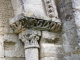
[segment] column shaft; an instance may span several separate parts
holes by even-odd
[[[39,55],[38,48],[28,48],[30,49],[25,49],[25,60],[39,60]]]

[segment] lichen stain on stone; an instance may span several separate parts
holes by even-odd
[[[47,42],[50,43],[54,43],[55,44],[59,42],[61,40],[58,38],[53,39],[55,40],[50,39],[46,39]]]
[[[7,50],[15,50],[15,44],[17,43],[10,41],[4,41],[4,49]]]
[[[72,15],[68,14],[67,13],[66,18],[67,20],[71,20],[72,19]]]
[[[55,44],[59,42],[61,40],[59,38],[55,38],[53,42]]]
[[[80,51],[76,50],[71,53],[75,54],[79,54],[79,52]]]

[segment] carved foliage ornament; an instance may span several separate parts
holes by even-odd
[[[24,42],[25,46],[24,48],[34,48],[32,47],[36,48],[35,47],[39,48],[39,42],[41,35],[40,31],[39,34],[37,31],[31,30],[25,30],[27,31],[23,31],[20,35],[19,33],[19,39],[23,40],[21,41]]]

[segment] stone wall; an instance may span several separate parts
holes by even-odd
[[[78,40],[77,39],[79,46],[80,46],[79,42],[80,44],[80,20],[79,19],[80,15],[80,11],[78,10],[80,10],[80,6],[79,2],[80,2],[79,0],[75,1],[76,0],[72,0],[72,6],[74,19],[75,21],[77,34]]]
[[[55,16],[59,16],[60,19],[62,23],[62,31],[58,32],[59,33],[54,33],[46,31],[40,31],[41,33],[41,37],[39,43],[40,47],[39,52],[39,58],[41,60],[80,60],[80,23],[79,19],[80,19],[79,17],[80,13],[80,6],[79,2],[80,2],[79,0],[75,1],[77,0],[57,0],[55,1],[56,5],[56,8],[58,8],[54,10],[57,10],[54,17],[57,18],[59,18]],[[11,28],[9,22],[13,17],[17,16],[22,13],[28,8],[26,6],[24,9],[23,4],[24,2],[24,6],[29,5],[27,4],[26,4],[25,0],[21,1],[23,0],[0,0],[0,60],[25,60],[24,54],[25,54],[24,48],[24,44],[23,43],[19,38],[18,34],[14,33],[14,32]],[[35,8],[37,7],[40,9],[39,7],[40,7],[43,9],[39,11],[42,11],[38,13],[37,14],[35,10],[34,8],[34,10],[36,14],[36,16],[38,16],[40,18],[39,14],[43,14],[41,16],[43,15],[46,16],[45,12],[44,14],[44,9],[42,7],[43,5],[42,5],[34,7]],[[38,54],[38,50],[32,50],[30,51],[31,53],[32,55],[31,56],[35,56],[32,54],[32,52],[35,54],[35,52],[32,51],[36,51],[37,51],[36,54],[37,52]],[[31,13],[25,13],[30,16],[33,14]],[[43,3],[39,3],[42,1],[40,0],[38,0],[38,4],[41,4]],[[33,3],[34,3],[34,1],[31,1],[30,4]],[[28,57],[26,53],[27,59]],[[33,4],[35,5],[37,3]],[[58,10],[58,15],[57,13]],[[37,58],[38,60],[38,57],[36,57]],[[43,0],[45,1],[47,0]],[[32,9],[31,11],[33,11]],[[43,18],[42,16],[41,18]],[[44,19],[46,19],[45,17]],[[28,51],[27,53],[29,53]],[[30,57],[30,53],[29,55]]]
[[[63,46],[64,52],[63,50],[64,54],[64,60],[80,60],[79,56],[80,52],[79,53],[80,48],[79,50],[78,39],[77,34],[75,21],[74,17],[77,17],[73,15],[75,14],[72,13],[74,13],[73,9],[72,4],[74,4],[72,1],[74,0],[60,0],[58,5],[60,14],[59,15],[62,21],[63,26],[62,29],[62,34]],[[80,21],[78,21],[77,26],[79,22]],[[79,31],[78,33],[80,33]],[[76,4],[76,1],[75,2]],[[76,19],[76,21],[77,21],[77,20]]]
[[[13,16],[14,18],[14,12],[12,7],[11,0],[0,0],[0,60],[24,60],[24,48],[22,43],[18,38],[17,34],[13,33],[13,30],[10,28],[9,21]]]

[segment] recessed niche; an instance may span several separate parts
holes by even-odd
[[[4,49],[7,50],[15,50],[15,44],[17,43],[10,41],[4,41]]]

